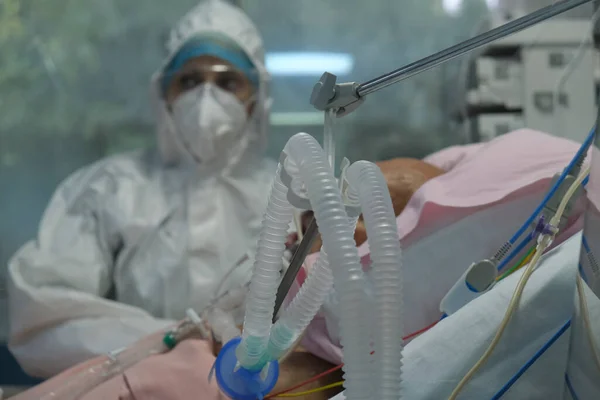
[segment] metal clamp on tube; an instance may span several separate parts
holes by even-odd
[[[357,90],[360,85],[354,82],[348,83],[336,84],[337,77],[331,73],[325,72],[320,79],[315,85],[311,94],[310,103],[317,109],[321,111],[332,109],[336,110],[336,116],[340,117],[350,113],[360,106],[365,99],[359,96]]]

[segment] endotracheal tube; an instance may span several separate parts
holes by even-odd
[[[215,375],[223,392],[234,399],[262,399],[275,385],[278,374],[278,359],[287,352],[314,317],[334,286],[340,306],[340,341],[344,350],[345,394],[348,400],[377,398],[382,400],[397,398],[401,381],[402,323],[401,314],[402,300],[401,251],[391,199],[384,177],[377,166],[364,160],[346,168],[342,191],[324,151],[314,138],[303,132],[290,138],[282,154],[265,215],[246,306],[246,312],[242,337],[233,339],[223,347],[215,364]],[[299,292],[275,324],[271,323],[287,229],[292,217],[293,207],[313,209],[323,243],[322,251]],[[354,238],[355,223],[362,210],[371,248],[372,270],[368,278],[363,272]],[[370,358],[373,342],[375,367],[364,361]],[[373,304],[377,315],[367,312],[367,304]],[[368,298],[367,284],[372,288],[373,298]]]

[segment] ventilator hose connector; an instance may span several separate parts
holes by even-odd
[[[350,166],[345,173],[351,190],[357,193],[361,206],[369,244],[372,263],[370,276],[372,283],[375,307],[374,314],[375,320],[373,336],[374,344],[375,369],[372,375],[372,386],[376,393],[371,397],[383,400],[399,399],[401,377],[403,344],[401,339],[403,330],[402,311],[403,303],[402,280],[402,256],[395,215],[387,183],[381,171],[374,163],[359,161]]]
[[[235,351],[238,361],[242,367],[251,371],[261,370],[266,363],[264,359],[269,337],[278,281],[280,274],[288,228],[292,218],[292,207],[287,199],[287,188],[281,181],[279,173],[281,166],[279,164],[263,221],[263,226],[260,234],[255,262],[247,299],[243,333],[241,342]]]

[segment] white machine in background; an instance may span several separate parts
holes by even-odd
[[[466,104],[462,116],[471,141],[486,141],[511,130],[527,127],[582,142],[595,115],[595,101],[597,81],[600,73],[594,73],[598,63],[598,54],[593,45],[590,21],[582,19],[555,19],[536,25],[529,29],[497,41],[490,45],[471,62]]]

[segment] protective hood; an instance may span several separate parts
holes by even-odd
[[[159,69],[152,77],[151,89],[152,100],[156,108],[158,145],[164,164],[172,165],[191,160],[190,155],[176,133],[171,116],[161,94],[160,79],[163,71],[187,41],[194,37],[205,34],[219,34],[225,36],[234,42],[245,52],[256,68],[259,75],[259,84],[254,112],[249,117],[242,140],[230,149],[228,154],[223,154],[223,164],[206,166],[211,169],[237,166],[242,159],[246,163],[262,157],[267,141],[267,132],[271,102],[268,94],[269,76],[265,68],[265,59],[262,39],[256,27],[242,10],[222,0],[207,0],[200,3],[179,20],[170,33],[166,46],[168,55]]]

